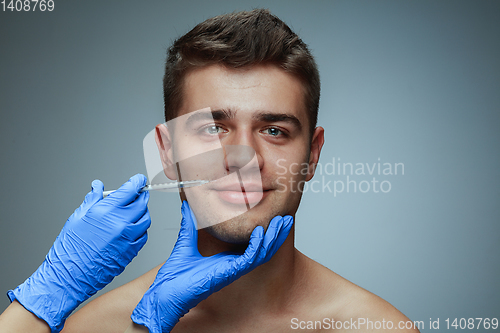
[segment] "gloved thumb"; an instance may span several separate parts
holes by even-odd
[[[236,261],[240,269],[245,271],[251,268],[254,264],[256,260],[258,260],[259,253],[262,249],[262,245],[264,240],[264,230],[262,226],[257,226],[253,231],[251,235],[248,247],[242,255],[238,257]]]
[[[97,179],[93,181],[91,185],[92,189],[92,200],[96,200],[94,201],[96,202],[103,198],[103,196],[104,184],[99,180]]]
[[[86,210],[92,206],[97,202],[103,198],[103,191],[104,187],[103,183],[99,180],[97,179],[92,182],[91,187],[91,192],[90,192],[85,196],[84,203],[81,205],[87,208]]]
[[[197,249],[197,242],[198,234],[196,228],[197,222],[193,212],[190,207],[187,201],[183,201],[181,208],[182,218],[181,223],[181,227],[179,232],[178,239],[175,246],[176,248],[183,247],[187,247]]]
[[[85,196],[84,200],[80,206],[75,210],[72,216],[79,218],[85,215],[90,208],[99,201],[103,198],[103,193],[104,185],[101,181],[96,179],[92,182],[91,187],[91,191]],[[65,225],[65,229],[66,227],[68,225]]]

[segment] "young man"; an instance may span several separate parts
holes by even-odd
[[[266,229],[273,218],[278,215],[294,217],[299,206],[303,184],[312,178],[324,141],[324,129],[316,126],[320,90],[319,75],[313,58],[306,46],[281,20],[263,9],[214,17],[200,24],[176,41],[169,51],[164,80],[165,115],[167,121],[207,107],[212,110],[215,122],[207,133],[218,138],[222,145],[242,145],[252,147],[256,152],[262,184],[262,200],[247,212],[229,220],[198,231],[198,251],[206,257],[227,251],[242,252],[247,246],[253,230],[259,225]],[[179,320],[171,332],[284,332],[298,329],[375,331],[405,328],[408,319],[386,301],[353,284],[299,252],[294,246],[294,227],[288,237],[270,260],[200,302]],[[124,332],[131,324],[130,316],[155,279],[161,265],[139,278],[92,301],[68,319],[62,332]],[[163,136],[161,127],[157,127],[157,141],[167,171],[174,163],[171,156],[176,150]],[[212,207],[193,207],[194,214],[199,218]],[[215,203],[221,195],[221,189],[212,189],[206,193],[207,197],[214,196]],[[307,172],[297,172],[297,165],[308,165]],[[144,331],[141,326],[133,325],[129,329]]]
[[[145,183],[145,177],[135,176],[113,195],[102,200],[102,183],[96,182],[83,204],[69,219],[48,255],[49,259],[23,284],[8,294],[14,302],[0,317],[0,331],[40,332],[57,331],[64,325],[63,332],[180,332],[285,332],[300,329],[315,330],[376,331],[408,328],[408,319],[386,301],[353,284],[299,252],[294,246],[294,218],[300,202],[304,183],[312,178],[324,141],[324,129],[316,126],[320,92],[319,75],[312,56],[303,42],[280,20],[263,9],[214,17],[200,24],[176,41],[169,51],[164,82],[165,112],[167,121],[190,115],[194,111],[209,108],[213,120],[198,131],[207,142],[218,141],[224,150],[224,166],[228,171],[240,169],[246,160],[228,148],[232,146],[251,147],[256,161],[244,194],[232,184],[228,186],[209,185],[192,192],[182,204],[183,217],[177,243],[167,261],[139,278],[92,301],[65,321],[71,310],[119,274],[138,252],[146,240],[145,233],[150,221],[147,209],[147,194],[139,192]],[[171,139],[186,133],[171,134],[159,124],[156,139],[167,177],[175,178],[176,157],[181,150],[179,142]],[[249,210],[241,214],[225,215],[243,201]],[[208,227],[197,230],[198,222],[214,221]]]

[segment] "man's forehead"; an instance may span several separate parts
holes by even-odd
[[[192,82],[193,77],[204,77],[216,81],[220,80],[220,85],[225,88],[235,85],[240,85],[244,89],[262,85],[265,80],[266,76],[270,75],[283,74],[288,75],[293,79],[292,75],[287,73],[277,65],[271,64],[257,64],[236,68],[230,67],[220,64],[213,64],[190,70],[186,75],[185,79],[188,84]]]

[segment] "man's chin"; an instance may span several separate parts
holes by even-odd
[[[252,233],[255,228],[258,224],[251,223],[248,219],[243,217],[245,213],[230,220],[201,229],[205,231],[213,237],[223,242],[236,245],[243,245],[248,244]]]

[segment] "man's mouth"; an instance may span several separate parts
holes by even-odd
[[[252,207],[259,203],[267,193],[267,191],[263,190],[261,183],[244,182],[239,183],[223,184],[218,184],[209,189],[214,191],[220,199],[226,202],[231,204],[242,205],[246,205],[248,209],[252,206]]]

